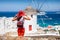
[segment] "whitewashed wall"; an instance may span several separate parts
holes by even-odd
[[[1,35],[3,31],[3,34],[7,32],[8,32],[12,31],[10,32],[17,31],[17,27],[16,24],[17,26],[17,21],[12,21],[12,18],[14,17],[8,17],[10,18],[5,17],[1,17],[0,20],[0,33]],[[32,20],[26,20],[24,21],[25,33],[27,33],[36,32],[37,22],[36,16],[34,14],[33,18],[30,19]],[[32,25],[32,31],[29,31],[29,25]]]
[[[31,17],[31,20],[25,20],[24,24],[25,30],[26,28],[26,33],[31,33],[36,32],[37,24],[37,18],[34,14],[32,19]],[[32,31],[29,31],[29,25],[32,25]]]

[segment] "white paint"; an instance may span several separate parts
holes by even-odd
[[[7,17],[4,17],[0,18],[1,23],[0,21],[0,34],[12,31],[12,32],[16,32],[17,31],[17,27],[16,24],[17,26],[17,21],[12,21],[12,18],[14,17],[5,18]],[[25,33],[30,33],[33,32],[32,33],[35,32],[36,32],[37,22],[36,23],[37,19],[36,15],[33,15],[33,18],[32,18],[29,16],[31,19],[32,20],[25,20],[24,25],[25,29]],[[30,31],[29,30],[29,25],[32,25],[32,31]]]
[[[9,18],[3,17],[1,18],[0,19],[0,34],[4,34],[8,32],[17,32],[17,27],[16,24],[17,26],[17,21],[12,21],[12,17]],[[45,29],[40,27],[39,26],[37,23],[37,19],[36,15],[33,15],[33,18],[32,18],[29,16],[31,19],[32,20],[25,20],[24,24],[25,30],[25,36],[29,36],[27,35],[31,33],[31,37],[34,32],[36,36],[37,34],[36,35],[37,28]],[[32,25],[32,31],[29,31],[29,25]],[[54,26],[52,27],[60,29],[60,26],[59,28],[60,24],[59,26]],[[50,32],[49,36],[51,34]],[[47,32],[47,34],[48,34],[48,33]],[[52,32],[52,34],[53,34],[53,33]]]
[[[30,16],[31,20],[25,20],[24,24],[25,30],[26,28],[26,33],[36,32],[37,24],[37,19],[36,14],[35,16],[34,14],[32,19]],[[29,25],[32,25],[32,31],[29,31]]]

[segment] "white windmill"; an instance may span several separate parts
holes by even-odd
[[[45,2],[46,0],[40,5],[37,1],[38,0],[28,0],[26,1],[31,1],[34,6],[36,7],[34,9],[32,5],[30,5],[31,3],[29,3],[29,6],[24,10],[31,18],[33,20],[27,21],[25,23],[25,27],[28,28],[28,25],[32,25],[33,27],[32,26],[33,31],[36,31],[37,25],[37,15],[41,15],[39,16],[44,15],[45,15],[45,17],[49,18],[47,17],[49,16],[46,16],[44,11],[42,11],[40,10]],[[43,24],[45,25],[44,20],[43,18],[41,19]],[[26,30],[28,30],[27,28]]]
[[[37,25],[38,27],[37,22],[37,15],[40,15],[42,17],[41,15],[43,15],[48,19],[52,19],[47,17],[49,16],[45,15],[46,14],[45,11],[43,11],[41,10],[44,4],[47,0],[44,0],[41,4],[37,1],[39,0],[26,0],[28,3],[28,1],[32,2],[27,4],[29,4],[29,5],[24,11],[29,15],[30,15],[32,19],[30,23],[30,26],[32,24],[33,25],[33,29],[35,30],[32,31],[36,31]],[[45,23],[43,18],[39,19],[41,20],[43,25],[47,24]],[[25,24],[26,26],[27,21]],[[29,25],[28,23],[27,26]],[[32,3],[32,6],[31,4],[31,3]],[[29,24],[29,21],[28,22]],[[45,27],[45,26],[44,25],[44,27]]]

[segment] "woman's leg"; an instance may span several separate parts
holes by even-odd
[[[18,36],[24,36],[25,30],[25,28],[18,28]]]

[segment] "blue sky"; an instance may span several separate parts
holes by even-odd
[[[33,5],[32,0],[0,0],[0,11],[18,11],[24,9],[29,5],[33,6],[33,8],[37,8],[39,6],[36,5],[35,7],[34,4]],[[60,0],[34,0],[35,3],[35,5],[37,1],[40,5],[43,3],[44,3],[42,6],[40,10],[45,11],[60,11]]]

